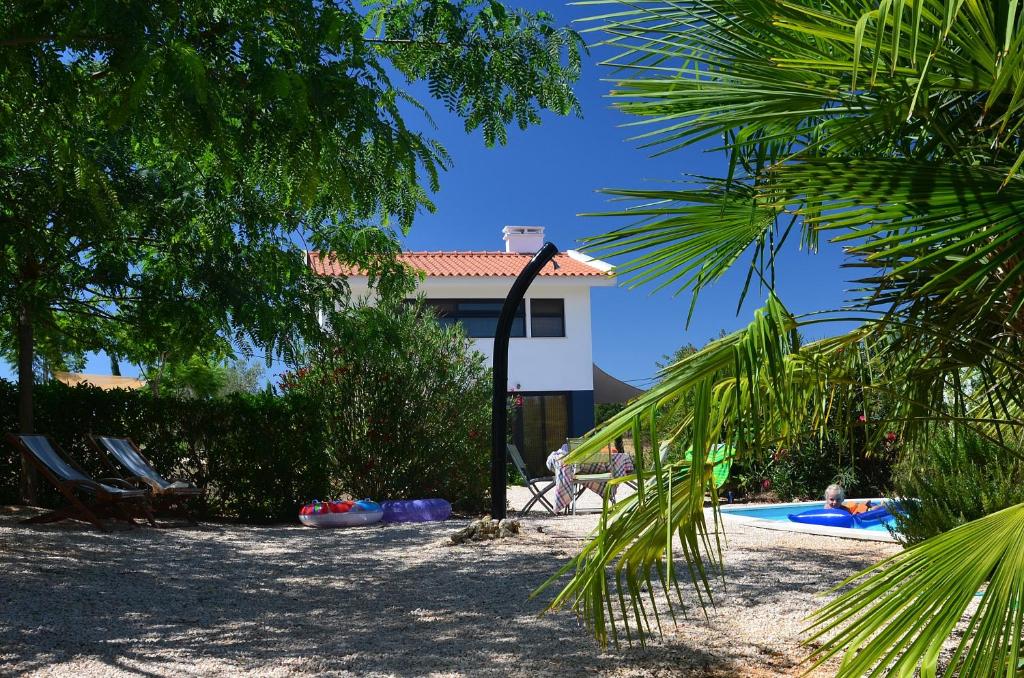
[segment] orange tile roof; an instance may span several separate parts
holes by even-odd
[[[407,252],[399,255],[398,259],[429,276],[450,277],[516,277],[533,255],[527,254],[485,251],[477,252],[439,251],[435,252]],[[607,276],[604,271],[572,258],[563,252],[554,257],[557,269],[549,262],[538,275],[561,277],[596,276]],[[356,275],[366,275],[356,267],[340,264],[333,255],[311,250],[309,254],[309,264],[314,273],[325,276]]]

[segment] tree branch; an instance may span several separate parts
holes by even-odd
[[[17,36],[0,40],[0,47],[17,47],[30,44],[34,44],[50,42],[54,42],[59,39],[64,42],[88,41],[101,40],[110,40],[113,36],[105,34],[93,35],[67,36],[62,36],[51,34],[45,34],[41,35]]]
[[[447,46],[452,44],[446,41],[441,41],[414,39],[394,39],[372,38],[362,38],[364,43],[379,44],[425,45],[442,46]]]

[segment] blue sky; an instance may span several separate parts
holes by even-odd
[[[705,151],[712,143],[655,158],[628,138],[639,131],[621,126],[633,119],[612,109],[607,94],[611,72],[597,63],[613,53],[595,46],[586,61],[577,92],[583,106],[583,118],[546,116],[542,126],[511,133],[508,146],[485,149],[479,135],[465,135],[461,122],[439,111],[434,116],[439,128],[436,134],[454,158],[454,167],[442,177],[441,191],[434,197],[437,213],[421,215],[404,242],[406,250],[503,249],[500,230],[505,225],[544,225],[547,237],[561,249],[578,248],[580,238],[601,233],[630,221],[576,216],[581,213],[614,209],[607,196],[597,193],[599,188],[638,188],[681,178],[683,174],[724,175],[724,155]],[[690,300],[688,293],[675,297],[669,289],[653,294],[650,288],[595,288],[592,293],[595,362],[614,376],[643,385],[656,373],[656,361],[687,342],[700,346],[723,330],[730,331],[748,324],[753,310],[764,301],[764,293],[753,289],[738,317],[735,310],[745,275],[745,266],[740,267],[702,295],[688,329],[684,328]],[[845,298],[844,272],[840,270],[841,250],[824,242],[818,255],[799,250],[797,237],[792,236],[777,267],[777,290],[784,303],[795,313],[837,308]],[[512,3],[550,10],[562,23],[601,12],[599,7],[565,7],[539,2]]]
[[[578,239],[610,230],[629,221],[579,217],[579,213],[611,209],[607,196],[595,192],[601,188],[636,188],[678,179],[684,174],[721,175],[725,171],[723,155],[694,147],[656,158],[627,139],[638,130],[621,127],[632,119],[611,109],[607,94],[611,74],[597,63],[612,53],[597,46],[586,59],[577,92],[583,106],[583,118],[546,115],[541,126],[510,133],[507,146],[486,149],[479,133],[466,135],[461,121],[446,113],[440,105],[427,104],[438,127],[431,135],[446,145],[455,165],[441,177],[441,190],[433,197],[437,212],[420,215],[402,245],[409,250],[502,250],[501,230],[504,225],[544,225],[547,237],[562,250],[579,247]],[[700,346],[723,330],[730,331],[748,324],[752,311],[763,302],[764,292],[753,289],[738,317],[735,309],[746,271],[740,267],[702,295],[689,328],[684,328],[690,296],[675,296],[668,290],[652,294],[650,289],[596,288],[592,293],[595,362],[614,376],[644,386],[655,375],[657,360],[687,342]],[[840,271],[841,250],[826,243],[814,256],[797,248],[798,239],[792,236],[777,266],[777,290],[784,303],[795,313],[839,307],[846,295],[848,272]],[[511,0],[509,4],[549,10],[563,23],[600,12],[600,8],[558,6],[550,2]],[[86,366],[88,372],[109,373],[109,360],[97,355]],[[11,366],[1,366],[0,376],[12,378]],[[136,375],[134,366],[122,365],[123,374]],[[279,372],[283,366],[274,364],[269,374]]]

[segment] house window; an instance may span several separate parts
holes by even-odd
[[[425,307],[434,311],[442,325],[460,323],[469,337],[478,338],[494,338],[498,320],[504,301],[499,299],[425,299]],[[510,337],[525,337],[525,305],[521,301],[513,318]]]
[[[564,306],[564,299],[531,299],[531,337],[565,337]]]

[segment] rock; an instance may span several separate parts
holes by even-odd
[[[498,522],[498,532],[497,536],[501,538],[511,537],[520,533],[520,524],[518,520],[510,520],[506,519]]]
[[[488,515],[473,522],[468,526],[458,531],[450,537],[451,544],[461,544],[470,541],[476,541],[493,540],[503,538],[510,538],[521,533],[521,525],[518,520],[506,519],[495,521]]]

